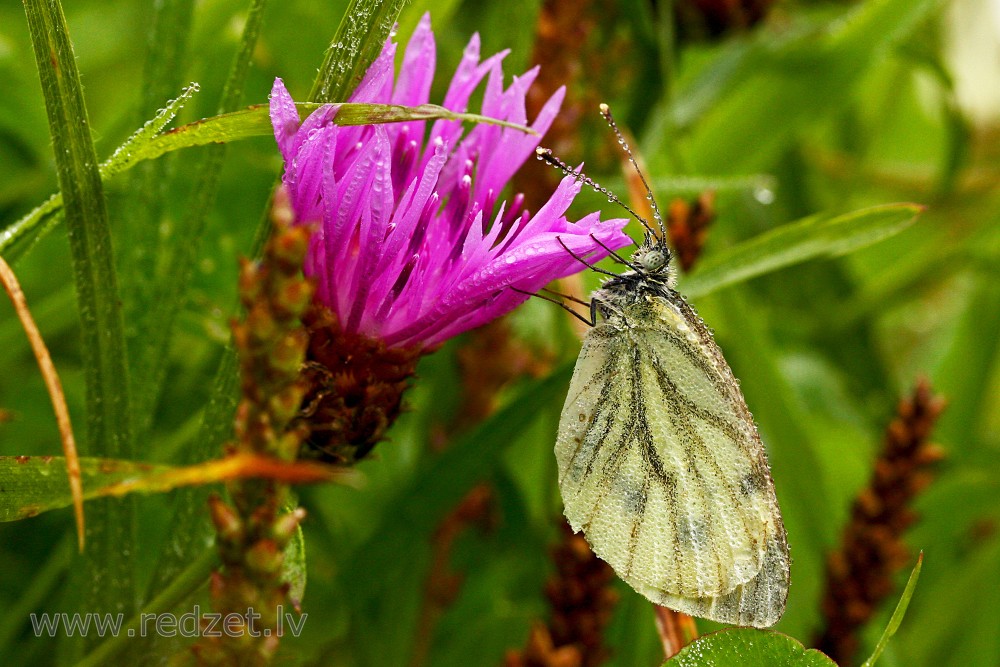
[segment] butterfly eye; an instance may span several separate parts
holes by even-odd
[[[653,272],[657,271],[662,268],[666,263],[666,257],[660,250],[650,250],[635,258],[635,259],[646,271]]]

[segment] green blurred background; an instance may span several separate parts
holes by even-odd
[[[564,68],[576,116],[555,150],[614,190],[624,192],[613,139],[596,113],[596,102],[608,102],[636,142],[661,203],[714,189],[717,215],[704,256],[801,217],[905,200],[928,208],[907,232],[850,255],[791,267],[696,300],[738,377],[767,444],[794,560],[788,611],[777,628],[808,644],[820,622],[824,554],[836,547],[854,495],[865,485],[897,403],[923,375],[949,403],[933,437],[948,454],[914,507],[921,517],[906,536],[913,553],[925,551],[924,571],[906,618],[882,665],[1000,665],[1000,535],[1000,448],[997,354],[1000,349],[1000,189],[996,189],[1000,104],[1000,4],[991,0],[777,1],[753,24],[737,19],[712,25],[689,12],[676,21],[669,2],[634,0],[580,2],[423,0],[408,5],[399,18],[403,44],[421,13],[431,11],[439,51],[434,100],[439,100],[470,34],[480,32],[484,56],[508,47],[507,76],[534,65],[540,16],[578,16],[575,31],[550,21],[543,67]],[[561,515],[552,447],[566,382],[537,385],[532,377],[565,372],[578,350],[577,336],[562,310],[532,299],[498,333],[465,335],[424,359],[393,434],[361,468],[368,480],[362,490],[328,487],[301,490],[309,575],[304,636],[284,641],[280,664],[499,665],[506,649],[524,647],[532,623],[548,614],[543,585],[554,569],[548,551],[560,538]],[[183,310],[176,322],[162,394],[156,397],[151,426],[136,446],[140,461],[180,462],[194,437],[234,310],[237,257],[247,254],[282,162],[270,138],[231,144]],[[148,53],[154,2],[90,0],[65,3],[98,152],[102,160],[190,80],[202,86],[179,122],[213,115],[247,5],[236,0],[194,2],[189,25],[179,25],[178,59],[159,90],[144,88],[144,77],[163,60]],[[7,665],[56,662],[56,641],[32,637],[28,613],[77,609],[72,514],[68,509],[0,526],[0,648]],[[9,226],[57,190],[47,122],[21,3],[0,3],[0,227]],[[159,191],[152,204],[135,195],[139,169],[106,182],[130,344],[134,346],[143,294],[157,269],[154,247],[175,245],[202,147],[172,154],[149,168]],[[305,98],[347,3],[283,0],[270,4],[247,84],[246,103],[265,103],[274,76],[282,76],[296,100]],[[83,435],[83,385],[69,251],[64,226],[56,227],[14,265],[62,378],[80,439]],[[0,455],[59,454],[58,432],[41,378],[9,302],[0,303]],[[606,638],[613,665],[655,665],[662,656],[649,604],[623,586]],[[480,456],[466,434],[484,409],[468,403],[495,379],[470,360],[478,346],[503,350],[515,372],[484,399],[489,407],[515,405],[524,386],[535,387],[531,419],[491,425],[493,443]],[[170,498],[138,498],[138,540],[132,546],[142,591],[169,548]],[[490,482],[490,518],[462,529],[442,555],[439,525],[464,492],[478,479]],[[459,577],[447,604],[428,603],[428,587],[443,567]],[[129,659],[154,664],[180,647],[146,642],[131,650]],[[868,654],[897,598],[892,595],[864,635]],[[583,195],[575,210],[603,208],[605,217],[621,215],[599,196]],[[133,236],[135,219],[147,220],[141,236]]]

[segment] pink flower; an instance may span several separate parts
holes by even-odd
[[[532,216],[518,194],[510,203],[497,201],[508,180],[533,152],[541,138],[511,129],[481,124],[467,132],[458,121],[435,120],[428,133],[424,121],[354,127],[333,125],[336,106],[323,107],[299,125],[299,115],[280,78],[275,80],[269,107],[276,139],[285,162],[284,180],[298,222],[318,223],[305,264],[305,272],[317,281],[317,299],[331,311],[344,333],[380,340],[388,348],[428,348],[509,312],[528,297],[515,289],[533,293],[554,279],[580,271],[584,266],[565,249],[594,262],[608,254],[599,243],[614,250],[632,242],[622,231],[626,219],[601,220],[595,212],[572,224],[564,215],[582,186],[572,177],[565,177],[549,200]],[[435,45],[428,14],[424,16],[408,44],[399,77],[394,82],[393,67],[396,48],[390,37],[350,101],[416,105],[427,103],[435,65]],[[525,94],[539,72],[537,66],[504,88],[501,63],[506,51],[480,62],[477,34],[470,41],[442,104],[450,110],[465,111],[472,92],[486,78],[481,114],[526,125]],[[562,88],[551,97],[530,126],[541,135],[550,127],[565,94]]]

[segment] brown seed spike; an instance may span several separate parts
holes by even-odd
[[[858,631],[873,615],[883,600],[894,588],[893,577],[909,560],[909,552],[902,538],[903,531],[917,519],[910,506],[915,495],[929,484],[932,478],[931,466],[944,456],[939,446],[927,442],[931,431],[945,404],[943,398],[933,395],[927,380],[920,379],[910,397],[900,401],[895,419],[887,426],[883,449],[875,464],[872,479],[867,487],[860,492],[854,504],[851,521],[845,528],[841,545],[827,560],[826,589],[821,608],[824,618],[824,626],[813,644],[840,664],[849,663],[858,647]]]

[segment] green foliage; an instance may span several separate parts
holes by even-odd
[[[0,521],[13,521],[34,516],[43,512],[69,506],[71,502],[65,458],[47,457],[0,457]],[[83,458],[80,462],[82,480],[87,493],[86,498],[98,497],[94,492],[101,487],[124,481],[136,476],[166,471],[168,467],[114,460]]]
[[[664,667],[751,667],[761,665],[772,665],[776,667],[833,667],[835,663],[818,651],[811,649],[807,650],[801,643],[788,636],[773,632],[764,632],[747,629],[728,629],[701,637],[684,648],[675,656],[664,663]]]
[[[112,249],[109,217],[73,47],[59,3],[25,2],[25,9],[48,114],[58,181],[64,197],[64,207],[79,317],[86,400],[87,437],[82,451],[97,456],[128,458],[134,455],[127,358],[120,294]],[[136,593],[135,564],[128,551],[120,546],[135,544],[133,507],[130,499],[121,502],[105,501],[92,504],[85,536],[89,544],[80,582],[86,587],[86,604],[98,608],[133,611]],[[96,645],[96,638],[87,637],[88,646]]]
[[[580,33],[565,37],[561,52],[614,44],[573,69],[570,94],[596,93],[632,133],[664,209],[668,198],[716,190],[718,214],[697,268],[679,284],[715,332],[752,408],[770,457],[794,559],[788,610],[774,633],[732,629],[706,635],[666,665],[830,664],[807,647],[819,625],[825,554],[835,546],[899,399],[921,374],[950,402],[934,436],[949,456],[918,501],[907,543],[925,557],[918,587],[899,585],[864,631],[858,661],[882,647],[879,665],[998,664],[1000,644],[994,620],[1000,612],[1000,485],[996,453],[1000,447],[1000,205],[995,140],[1000,111],[973,110],[955,45],[961,0],[783,1],[761,25],[714,40],[689,41],[646,1],[614,0]],[[398,16],[403,43],[423,10],[431,10],[438,44],[437,102],[472,30],[482,33],[484,55],[512,46],[507,75],[530,67],[540,0],[490,4],[456,0],[321,2],[315,0],[171,2],[25,0],[0,7],[0,254],[13,263],[61,376],[84,454],[85,489],[213,459],[230,436],[238,382],[227,325],[236,314],[237,257],[255,254],[280,163],[263,106],[276,75],[302,100],[342,100],[377,51]],[[487,379],[460,373],[463,336],[423,360],[391,438],[360,466],[363,488],[327,485],[299,489],[309,515],[291,561],[305,568],[292,576],[308,616],[301,636],[283,639],[280,664],[417,665],[500,664],[506,650],[524,647],[532,624],[551,613],[544,592],[561,513],[551,447],[577,343],[558,308],[535,299],[509,320],[515,346],[548,362],[542,377],[515,380],[498,391],[494,415],[456,432],[467,396]],[[134,499],[106,499],[87,501],[87,554],[74,553],[72,514],[63,508],[0,525],[0,652],[12,665],[150,663],[185,649],[184,638],[59,639],[33,636],[30,612],[118,612],[139,629],[138,612],[208,610],[207,573],[216,565],[203,488],[176,489]],[[8,520],[68,503],[63,469],[57,431],[41,379],[9,304],[0,306],[0,445],[0,466],[0,515]],[[620,598],[605,634],[612,666],[654,665],[664,660],[649,605],[624,586],[615,586]],[[606,185],[621,183],[613,137],[587,121],[566,159]],[[441,560],[439,527],[470,489],[485,480],[493,491],[492,521],[460,530]],[[574,213],[621,214],[598,195],[583,193]],[[439,604],[430,581],[442,568],[454,585]],[[366,120],[395,109],[344,109]],[[889,617],[899,597],[906,618]]]
[[[684,282],[684,292],[690,298],[696,298],[710,291],[817,257],[831,257],[845,254],[898,233],[913,223],[922,207],[902,204],[875,207],[824,220],[813,217],[789,223],[709,258],[698,266],[697,272]]]

